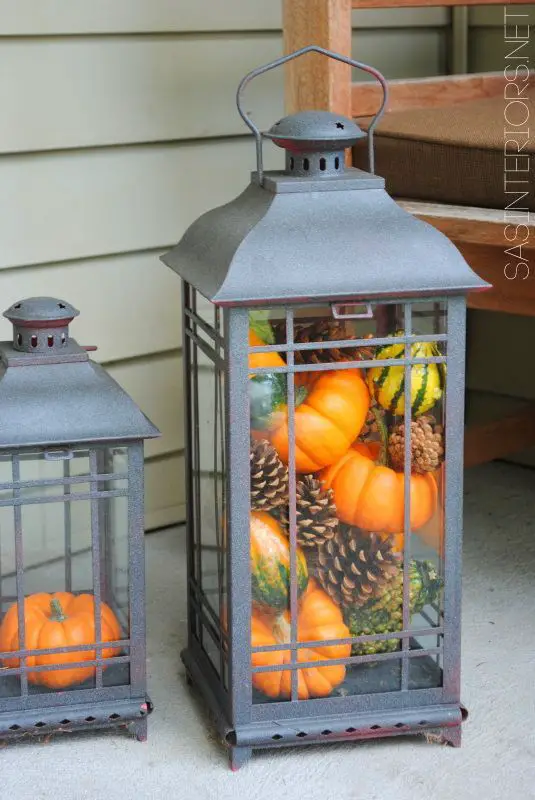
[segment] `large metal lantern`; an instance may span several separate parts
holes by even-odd
[[[258,170],[239,198],[200,217],[163,259],[183,280],[188,502],[188,645],[182,655],[189,680],[197,684],[215,715],[235,769],[257,748],[424,733],[458,745],[463,714],[459,686],[465,316],[465,293],[487,287],[467,265],[458,251],[441,233],[402,210],[386,193],[383,179],[373,174],[373,123],[370,129],[370,173],[345,168],[344,150],[364,135],[353,121],[327,112],[306,112],[283,118],[265,136],[287,152],[284,172],[263,172],[261,134],[241,109],[241,90],[253,76],[311,50],[345,61],[384,79],[369,67],[312,46],[254,71],[243,80],[237,95],[240,112],[257,139]]]
[[[0,737],[128,725],[139,739],[145,739],[150,702],[146,696],[143,511],[143,440],[160,434],[128,396],[69,335],[69,324],[79,312],[66,302],[40,296],[15,303],[4,314],[13,324],[13,340],[0,343]]]

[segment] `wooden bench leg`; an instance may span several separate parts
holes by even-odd
[[[286,64],[286,113],[307,110],[328,110],[351,118],[351,70],[349,66],[313,53]],[[351,17],[352,5],[351,0],[283,0],[284,52],[288,53],[311,44],[320,46],[351,57]]]
[[[465,447],[464,451],[465,467],[471,467],[493,460],[506,457],[535,445],[535,405],[531,405],[521,411],[501,419],[484,424],[468,427],[465,433]]]

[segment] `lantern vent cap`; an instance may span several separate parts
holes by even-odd
[[[326,111],[304,111],[284,117],[274,124],[267,132],[263,133],[264,138],[270,139],[278,146],[286,150],[297,152],[320,152],[340,151],[350,146],[367,135],[354,121],[341,115]]]
[[[29,326],[37,328],[42,326],[49,327],[51,323],[58,322],[59,326],[67,324],[80,314],[74,306],[60,299],[49,297],[31,297],[15,303],[4,312],[3,316],[13,323],[19,326]]]
[[[15,303],[3,314],[13,325],[13,340],[0,342],[0,404],[2,423],[0,427],[0,450],[31,447],[60,447],[83,443],[138,441],[159,436],[160,432],[147,418],[130,397],[100,365],[90,360],[88,352],[69,336],[69,323],[80,314],[75,307],[65,301],[50,297],[31,297]]]

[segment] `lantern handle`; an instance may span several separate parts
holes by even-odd
[[[44,453],[44,459],[48,461],[61,461],[72,460],[74,457],[74,453],[72,449],[66,448],[55,448],[57,449],[45,450]]]
[[[263,186],[263,177],[264,173],[263,164],[262,135],[259,129],[243,109],[242,104],[242,97],[244,89],[251,80],[269,71],[310,52],[315,52],[341,62],[370,74],[380,83],[383,91],[383,98],[379,109],[368,127],[368,153],[369,171],[374,174],[374,155],[373,142],[374,130],[384,113],[388,98],[388,88],[386,80],[382,74],[375,68],[363,63],[316,45],[309,45],[257,68],[245,75],[240,82],[236,95],[236,102],[239,115],[254,135],[256,144],[257,170],[259,183]]]

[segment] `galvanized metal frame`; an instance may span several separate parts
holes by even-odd
[[[465,297],[438,297],[403,300],[404,335],[395,337],[379,335],[371,339],[299,344],[293,342],[293,306],[286,309],[286,343],[248,348],[249,309],[237,307],[225,309],[225,333],[222,341],[204,320],[202,327],[214,340],[213,358],[223,340],[226,347],[224,355],[226,396],[227,526],[227,630],[219,630],[221,648],[228,647],[229,689],[227,694],[190,626],[190,639],[183,658],[189,676],[196,681],[216,716],[221,733],[231,747],[231,761],[237,766],[250,755],[250,748],[299,744],[323,737],[325,719],[329,721],[329,738],[341,739],[400,734],[433,730],[449,741],[458,745],[463,711],[459,697],[460,569],[462,525],[462,391],[464,384]],[[402,641],[401,651],[370,656],[354,656],[324,663],[354,664],[381,661],[400,662],[400,691],[298,701],[297,696],[297,669],[307,665],[297,661],[298,650],[312,644],[297,642],[296,522],[295,517],[295,438],[293,418],[295,399],[292,380],[288,380],[290,496],[290,581],[291,643],[254,648],[254,653],[277,648],[290,650],[291,664],[254,668],[251,664],[251,591],[249,557],[249,367],[248,352],[284,352],[286,367],[255,369],[254,374],[281,372],[289,376],[302,372],[333,370],[333,364],[294,364],[294,353],[301,350],[381,345],[394,342],[407,344],[405,356],[398,359],[337,363],[335,369],[389,365],[405,365],[405,423],[410,431],[411,410],[410,395],[411,368],[415,364],[448,363],[448,376],[446,394],[446,488],[445,492],[446,538],[443,609],[436,624],[427,616],[429,627],[410,628],[408,580],[411,536],[405,535],[403,631],[334,641],[333,643],[395,639]],[[251,676],[254,672],[292,670],[291,700],[253,704]],[[415,658],[443,656],[443,685],[439,688],[409,689],[409,663]],[[432,303],[446,310],[447,332],[424,335],[412,334],[412,318],[422,316],[418,308],[421,302]],[[194,289],[187,285],[184,293],[186,338],[207,353],[190,326],[201,322],[195,308]],[[448,349],[445,356],[412,358],[410,343],[440,341]],[[196,385],[189,380],[192,366],[191,344],[187,342],[184,362],[188,415],[196,402]],[[405,530],[410,531],[409,436],[405,446]],[[187,461],[189,510],[197,503],[191,477],[191,419],[189,415]],[[437,646],[411,651],[411,636],[437,636]],[[198,614],[200,609],[188,581],[188,605]],[[188,521],[188,563],[191,569],[192,529]],[[398,299],[388,301],[393,311]],[[283,737],[280,732],[286,724],[289,728]],[[300,719],[301,728],[297,731],[295,724]],[[375,719],[383,723],[367,725]]]

